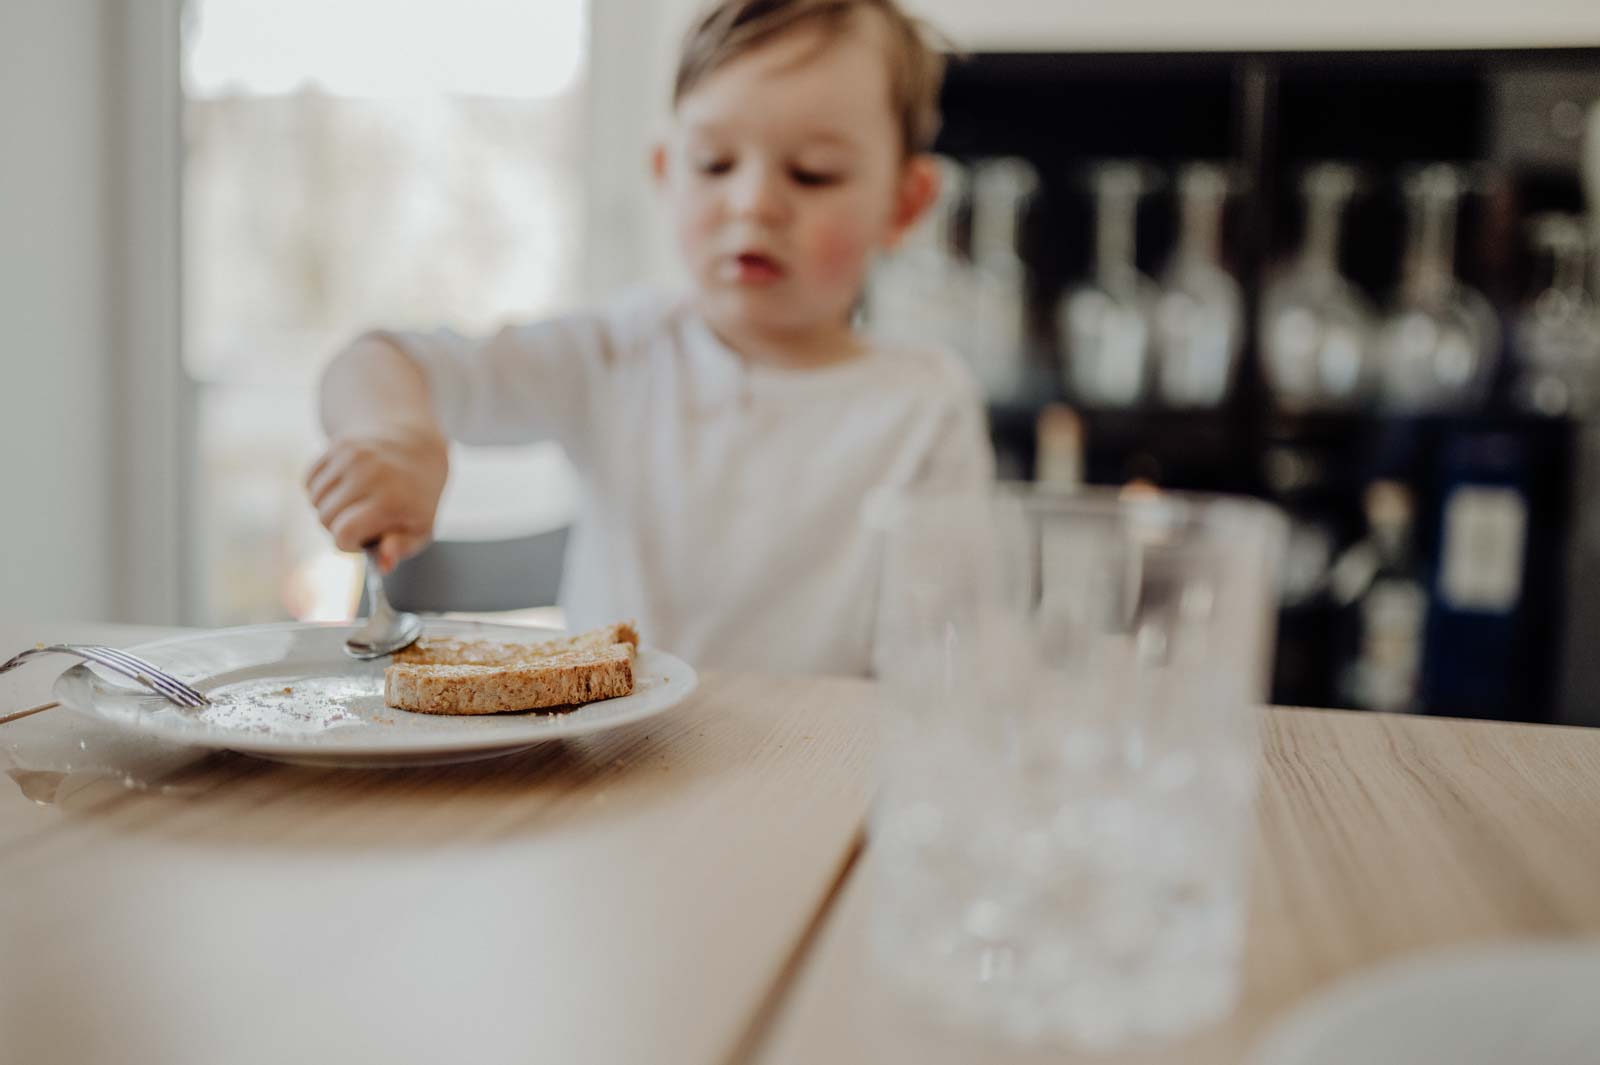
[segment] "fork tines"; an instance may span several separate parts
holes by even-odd
[[[209,699],[194,688],[150,663],[127,652],[101,645],[77,645],[80,651],[120,673],[146,685],[175,702],[193,708],[209,705]]]
[[[124,651],[100,645],[55,644],[44,645],[26,650],[0,664],[0,673],[6,672],[37,656],[49,653],[66,653],[97,663],[182,706],[196,708],[210,705],[210,700],[196,689],[141,658]]]

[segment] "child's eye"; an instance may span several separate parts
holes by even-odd
[[[719,157],[712,157],[698,162],[698,168],[701,173],[714,176],[722,175],[730,171],[733,165],[730,159]]]
[[[801,168],[792,168],[790,172],[792,179],[801,186],[816,187],[831,185],[841,180],[841,175],[831,172],[812,170]]]

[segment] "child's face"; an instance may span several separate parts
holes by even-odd
[[[694,278],[702,312],[724,333],[777,339],[845,328],[875,251],[893,244],[936,193],[936,173],[926,158],[905,159],[890,102],[887,61],[879,25],[864,21],[827,41],[816,30],[797,30],[717,68],[680,101],[670,139],[656,154],[656,168],[668,191],[680,247]]]

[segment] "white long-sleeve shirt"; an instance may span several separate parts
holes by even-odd
[[[846,362],[801,372],[749,365],[722,343],[683,299],[639,292],[602,311],[509,327],[483,339],[450,332],[381,334],[423,366],[440,420],[449,435],[466,444],[518,444],[553,438],[564,447],[582,480],[579,511],[569,539],[560,598],[571,628],[584,629],[627,618],[637,619],[643,639],[706,668],[857,674],[869,672],[878,562],[876,537],[862,520],[862,504],[878,491],[922,483],[979,485],[994,475],[980,398],[964,366],[946,354],[881,346]]]

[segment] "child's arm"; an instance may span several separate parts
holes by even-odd
[[[656,326],[669,304],[637,297],[612,314],[574,314],[501,329],[485,336],[466,336],[453,331],[368,333],[340,353],[326,369],[321,386],[321,421],[331,443],[305,480],[309,496],[340,549],[354,550],[378,538],[380,563],[386,570],[428,544],[447,473],[449,439],[468,444],[518,444],[554,439],[581,471],[586,459],[592,397],[610,395],[603,381],[621,351],[638,349],[637,339]]]
[[[964,490],[987,487],[995,479],[995,458],[987,427],[985,410],[975,387],[963,387],[956,392],[942,418],[933,443],[920,469],[917,483],[922,486],[956,490]]]
[[[427,379],[420,367],[385,339],[369,336],[356,341],[333,360],[323,375],[320,399],[321,421],[330,443],[306,476],[306,489],[323,525],[330,530],[339,549],[352,552],[377,539],[380,565],[387,573],[402,559],[421,550],[431,539],[434,518],[448,472],[448,443],[433,409]]]

